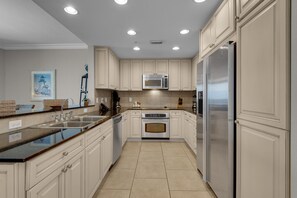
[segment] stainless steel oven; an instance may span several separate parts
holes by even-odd
[[[170,136],[170,134],[169,127],[170,127],[169,122],[169,113],[142,113],[142,138],[167,138],[167,140]]]

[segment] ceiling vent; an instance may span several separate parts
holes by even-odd
[[[158,45],[163,44],[163,41],[161,40],[151,40],[150,43],[154,45]]]

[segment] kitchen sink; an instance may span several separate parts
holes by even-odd
[[[76,116],[72,119],[71,120],[71,121],[75,121],[86,122],[96,122],[106,118],[108,116]]]
[[[62,122],[55,122],[45,123],[33,126],[30,128],[53,128],[51,129],[60,128],[80,128],[82,129],[87,128],[95,123],[93,122],[89,122],[73,121],[66,121]]]

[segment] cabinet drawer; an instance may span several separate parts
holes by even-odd
[[[33,159],[26,162],[26,190],[30,189],[32,187],[39,182],[49,175],[54,171],[61,166],[70,159],[76,155],[84,149],[84,137],[85,136],[81,135],[53,149],[45,153],[40,155]]]
[[[85,138],[85,142],[86,146],[90,145],[92,143],[97,140],[100,136],[102,136],[103,133],[101,129],[101,126],[98,126],[92,129],[87,132],[86,131]]]
[[[135,115],[140,116],[141,116],[141,110],[133,110],[131,111],[131,115],[137,116]]]
[[[178,110],[171,110],[170,113],[171,116],[178,116],[182,115],[182,111]]]

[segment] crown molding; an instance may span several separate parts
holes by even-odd
[[[18,44],[2,45],[1,48],[5,50],[26,50],[43,49],[88,49],[88,45],[84,43],[69,43],[65,44]]]

